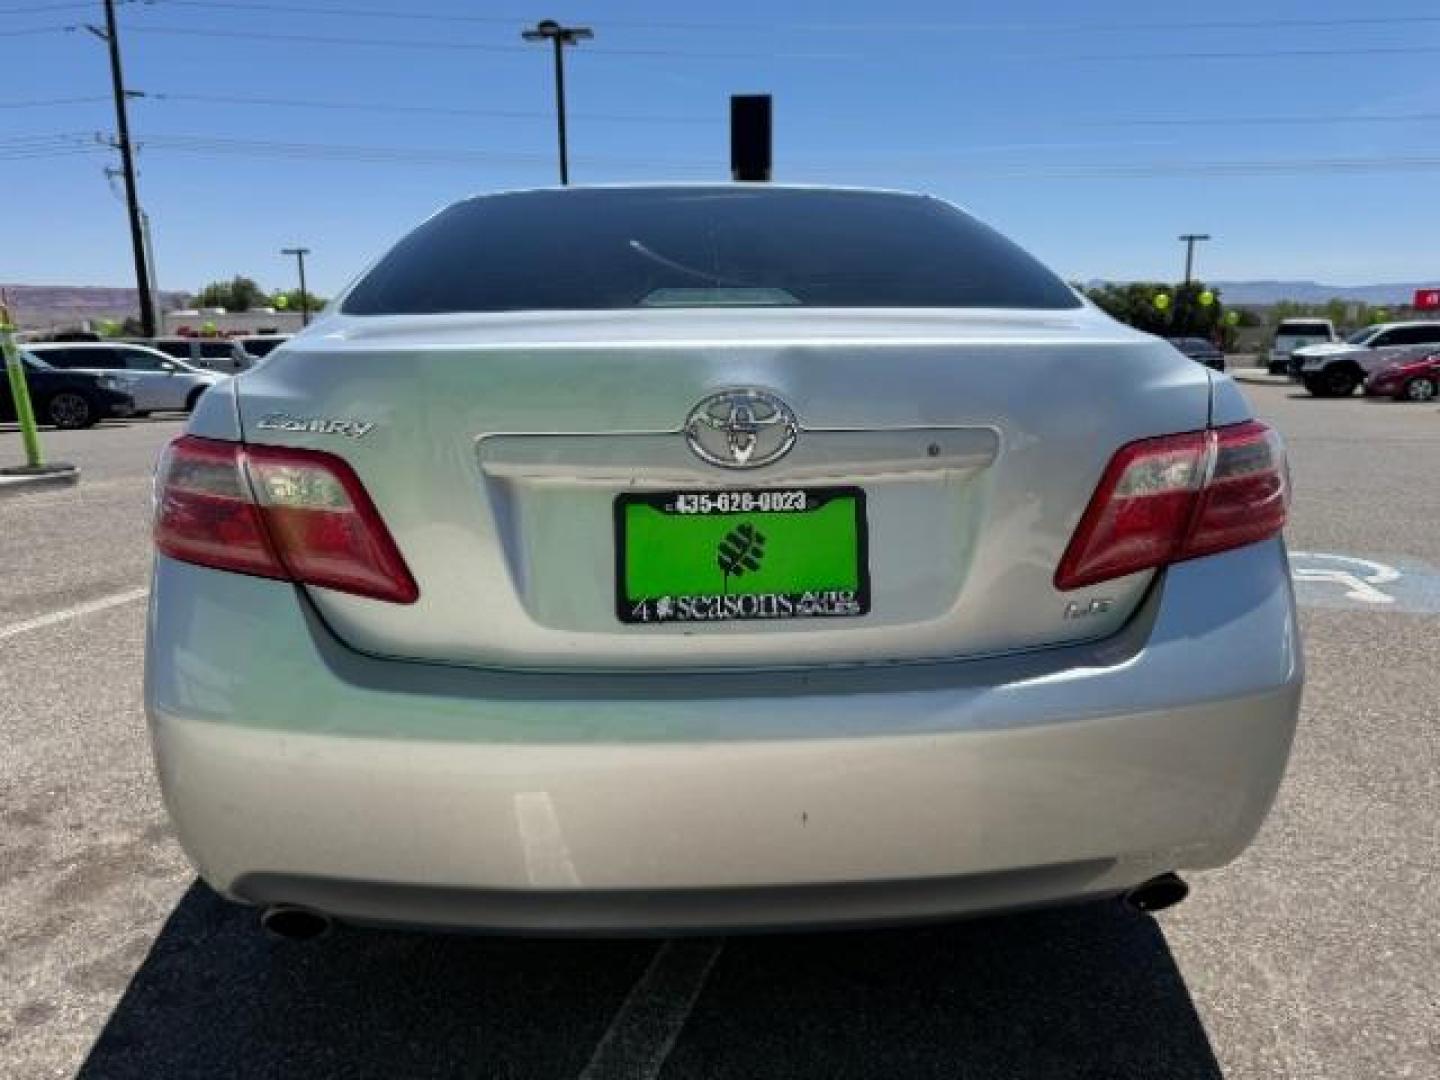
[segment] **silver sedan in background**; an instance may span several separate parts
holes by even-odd
[[[1221,866],[1245,848],[1269,809],[1285,769],[1301,695],[1302,663],[1283,537],[1289,494],[1283,447],[1227,378],[1082,303],[1058,277],[988,227],[936,198],[882,191],[720,185],[540,190],[467,199],[436,215],[396,245],[317,322],[260,366],[212,389],[160,464],[145,696],[162,786],[182,843],[206,880],[228,898],[261,907],[273,929],[312,934],[331,919],[514,931],[643,932],[869,923],[1120,894],[1157,909],[1184,893],[1172,871]]]
[[[202,394],[228,376],[199,369],[150,347],[123,342],[77,343],[32,343],[30,350],[54,368],[112,376],[124,391],[133,397],[137,416],[159,411],[192,411]]]

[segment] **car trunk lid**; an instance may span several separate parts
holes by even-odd
[[[420,586],[418,603],[399,606],[313,587],[306,590],[334,632],[354,647],[379,655],[484,666],[564,669],[737,668],[921,661],[1040,648],[1109,634],[1134,610],[1153,575],[1148,571],[1068,594],[1053,585],[1055,568],[1111,454],[1132,439],[1205,427],[1209,408],[1208,376],[1166,345],[1085,308],[1065,311],[845,311],[762,309],[331,318],[238,380],[240,417],[247,441],[311,447],[344,455],[368,490]],[[789,533],[772,517],[733,519],[777,526],[765,558],[782,558],[777,544],[846,552],[868,584],[862,615],[827,609],[823,617],[627,621],[616,581],[641,572],[618,557],[627,505],[675,492],[710,496],[807,492],[822,501],[854,496],[863,514],[831,533]],[[791,451],[757,468],[720,468],[692,452],[683,428],[698,403],[727,388],[760,391],[789,407],[799,428]],[[684,538],[662,531],[648,563]],[[698,560],[723,558],[712,531]]]

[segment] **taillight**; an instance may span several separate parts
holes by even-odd
[[[399,603],[413,603],[418,597],[417,586],[369,496],[348,464],[336,456],[311,450],[237,444],[185,436],[170,444],[161,460],[156,482],[155,542],[160,552],[178,560],[225,570],[313,585]]]
[[[1290,495],[1283,446],[1277,433],[1262,423],[1252,421],[1220,428],[1143,440],[1123,446],[1110,462],[1054,576],[1057,589],[1074,589],[1132,573],[1249,544],[1279,534],[1285,523]]]

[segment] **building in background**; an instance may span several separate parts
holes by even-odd
[[[267,307],[238,312],[230,312],[223,308],[182,308],[164,311],[161,317],[161,336],[227,336],[259,334],[287,334],[299,332],[302,327],[301,313],[296,310],[281,310]]]

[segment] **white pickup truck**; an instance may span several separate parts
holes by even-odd
[[[1348,397],[1367,377],[1394,362],[1420,356],[1440,349],[1440,321],[1414,321],[1378,324],[1358,331],[1343,342],[1308,346],[1294,351],[1290,374],[1301,381],[1309,392],[1318,397]]]

